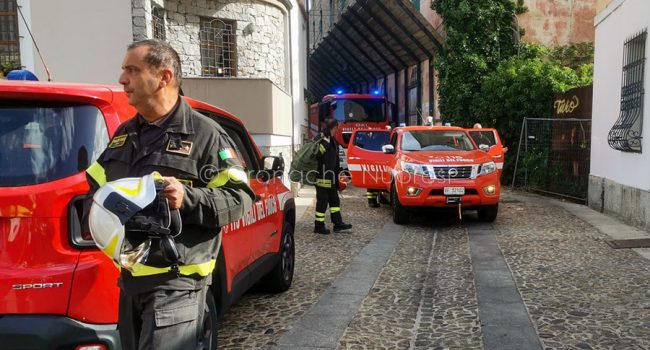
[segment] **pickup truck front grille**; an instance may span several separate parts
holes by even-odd
[[[434,170],[435,178],[442,179],[462,179],[471,178],[472,174],[472,166],[452,166],[440,167],[434,166]]]

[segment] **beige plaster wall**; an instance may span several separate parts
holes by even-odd
[[[251,134],[264,134],[290,136],[292,129],[292,120],[291,97],[267,79],[241,79],[213,78],[183,78],[183,88],[185,95],[209,103],[227,111],[240,118]]]
[[[518,16],[520,26],[524,28],[526,32],[523,40],[527,42],[535,42],[550,46],[560,46],[572,43],[593,42],[595,33],[594,26],[594,20],[598,6],[602,5],[603,0],[526,0],[525,3],[528,8],[528,12]]]

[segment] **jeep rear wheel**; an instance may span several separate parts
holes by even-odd
[[[405,208],[401,204],[399,200],[397,192],[394,184],[391,189],[391,203],[393,211],[393,222],[399,225],[408,224],[409,220],[409,214]]]
[[[204,306],[204,310],[203,319],[201,327],[201,336],[198,349],[203,350],[216,350],[217,348],[218,335],[217,328],[217,309],[214,294],[211,288],[209,288],[206,294],[206,302]]]
[[[292,283],[295,259],[294,228],[292,224],[285,222],[283,226],[283,230],[280,250],[279,255],[279,259],[275,267],[265,276],[261,282],[261,286],[267,291],[273,293],[278,293],[283,292],[289,289]]]
[[[496,205],[490,205],[484,206],[478,209],[477,212],[479,220],[485,222],[491,222],[495,221],[496,218],[498,213],[498,204],[494,204]]]

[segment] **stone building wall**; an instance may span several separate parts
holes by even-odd
[[[285,91],[289,91],[288,52],[288,20],[286,12],[268,2],[260,0],[243,0],[239,1],[219,0],[132,0],[132,9],[134,41],[153,37],[152,18],[152,6],[163,7],[166,13],[165,20],[166,39],[179,53],[182,63],[183,75],[192,77],[201,76],[201,58],[199,33],[201,18],[211,18],[234,22],[234,28],[236,35],[236,46],[235,50],[237,78],[266,78]]]

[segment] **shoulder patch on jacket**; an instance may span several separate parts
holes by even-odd
[[[218,153],[221,160],[233,159],[236,158],[236,154],[234,150],[231,148],[224,148],[220,150],[219,151]]]
[[[124,135],[115,136],[111,141],[108,146],[108,148],[115,148],[122,147],[125,143],[126,140],[128,136],[128,134],[122,134]]]

